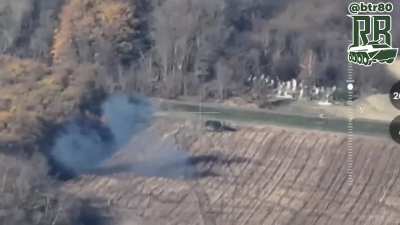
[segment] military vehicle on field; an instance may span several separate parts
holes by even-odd
[[[372,41],[365,45],[359,46],[349,46],[348,53],[349,61],[362,65],[370,66],[373,63],[385,63],[390,64],[396,59],[398,50],[397,48],[392,48],[388,44],[382,43],[382,40],[378,41]]]
[[[215,132],[222,132],[229,131],[233,132],[237,130],[237,129],[230,126],[223,122],[216,120],[208,120],[206,121],[205,122],[205,127],[208,131]]]

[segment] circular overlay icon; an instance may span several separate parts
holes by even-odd
[[[390,124],[389,128],[392,139],[396,142],[400,144],[400,116],[397,116]]]
[[[390,91],[390,100],[393,106],[398,109],[400,110],[400,81],[398,82],[394,85],[393,86]]]

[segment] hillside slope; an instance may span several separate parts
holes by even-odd
[[[139,48],[140,43],[131,44],[132,48],[128,50],[126,40],[137,41],[132,35],[135,30],[135,1],[98,1],[94,0],[76,1],[51,0],[47,1],[16,1],[6,0],[0,2],[0,173],[1,180],[0,195],[0,223],[12,225],[37,224],[43,225],[52,224],[66,225],[73,224],[87,224],[82,217],[86,210],[76,197],[64,195],[57,187],[57,181],[48,176],[52,170],[44,158],[48,155],[56,135],[65,122],[73,118],[99,115],[98,107],[105,96],[114,74],[108,73],[115,68],[109,66],[112,62],[108,60],[111,55],[117,62],[125,59],[130,60],[131,55]],[[93,52],[93,48],[100,51],[99,46],[105,51]],[[96,46],[90,47],[96,40]],[[110,64],[101,63],[100,59],[106,62]],[[95,60],[94,55],[100,60]]]
[[[336,134],[261,126],[257,128],[241,127],[238,132],[212,133],[198,133],[190,123],[160,121],[149,129],[159,133],[160,140],[166,141],[170,138],[176,140],[181,149],[198,160],[196,166],[197,170],[206,171],[202,176],[185,180],[173,180],[160,177],[146,178],[128,168],[118,171],[112,170],[102,175],[86,175],[75,181],[70,182],[63,188],[68,192],[84,198],[96,198],[99,206],[110,207],[125,216],[130,215],[131,221],[141,224],[156,224],[161,222],[171,224],[264,224],[299,225],[380,224],[392,224],[400,221],[399,189],[400,167],[397,163],[400,157],[400,147],[385,139],[369,138],[359,136],[354,138],[352,152],[353,163],[349,171],[349,153],[345,136]],[[141,155],[133,155],[129,152],[140,152],[140,145],[134,143],[111,162],[117,168],[128,162],[136,162]],[[351,171],[352,183],[348,180]],[[170,151],[160,147],[159,151]]]

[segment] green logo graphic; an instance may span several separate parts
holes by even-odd
[[[392,48],[392,16],[388,13],[392,12],[394,7],[392,3],[374,3],[354,2],[349,5],[349,11],[353,26],[352,43],[348,48],[348,58],[349,62],[365,66],[370,66],[375,63],[388,64],[393,63],[397,56],[398,48]]]

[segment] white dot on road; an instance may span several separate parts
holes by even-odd
[[[351,83],[350,82],[347,86],[347,89],[351,91],[352,90],[354,89],[354,85]]]

